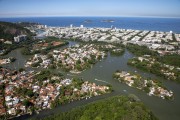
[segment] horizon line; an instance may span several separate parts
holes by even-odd
[[[99,16],[101,15],[97,16],[96,15],[94,16],[85,16],[81,15],[83,16],[79,15],[80,16],[76,15],[78,16],[74,15],[75,16],[71,15],[62,15],[64,16],[58,15],[51,15],[43,16],[39,15],[41,16],[0,16],[0,18],[29,18],[44,17],[131,17],[136,18],[134,17],[139,18],[180,18],[180,17],[174,17],[160,16],[124,16],[126,15],[118,16],[113,16],[115,15],[109,16]]]

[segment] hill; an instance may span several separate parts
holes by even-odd
[[[18,24],[14,23],[4,22],[0,21],[0,39],[4,39],[6,42],[6,40],[13,41],[15,36],[24,34],[28,36],[29,37],[32,35],[34,35],[30,32],[31,31]]]

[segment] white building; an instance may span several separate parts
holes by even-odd
[[[27,36],[25,35],[20,35],[16,37],[14,37],[14,42],[19,42],[23,41],[27,39]]]
[[[80,28],[83,28],[85,26],[81,25],[80,24]]]

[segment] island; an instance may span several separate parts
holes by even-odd
[[[83,45],[85,46],[80,45],[76,45],[68,48],[66,48],[62,50],[53,50],[53,53],[49,53],[48,55],[33,55],[35,56],[26,63],[27,68],[28,66],[32,66],[36,67],[41,66],[45,68],[49,67],[50,65],[56,68],[59,67],[63,68],[66,71],[70,71],[70,70],[75,72],[81,71],[91,66],[91,64],[94,64],[99,60],[103,59],[105,56],[106,55],[105,52],[101,51],[98,50],[94,48],[94,45],[90,44],[88,45]],[[34,65],[35,64],[37,65]]]
[[[116,21],[113,20],[103,20],[100,22],[104,22],[111,23]]]
[[[148,55],[143,55],[145,56],[135,57],[133,59],[129,59],[127,64],[138,68],[145,71],[150,72],[157,75],[165,78],[166,79],[178,82],[180,82],[180,67],[175,66],[171,65],[165,64],[162,62],[158,62],[160,61],[156,58],[152,56]]]
[[[111,54],[114,55],[122,55],[124,51],[124,48],[117,45],[105,44],[84,43],[82,44],[81,44],[69,47],[62,50],[53,50],[53,52],[51,52],[45,55],[43,54],[36,54],[31,58],[28,60],[25,66],[28,67],[34,67],[53,68],[61,68],[65,71],[67,72],[69,71],[72,73],[79,73],[84,70],[91,67],[94,64],[99,61],[103,59],[107,56],[107,52],[110,51]]]
[[[85,20],[84,23],[92,23],[94,21],[90,20]]]
[[[140,75],[124,71],[120,71],[118,70],[113,74],[113,78],[114,78],[126,84],[131,87],[135,87],[136,88],[144,91],[150,96],[152,95],[160,97],[163,99],[173,99],[173,92],[170,90],[166,90],[168,89],[161,84],[163,83],[161,83],[157,80],[153,80],[145,78],[144,78]]]

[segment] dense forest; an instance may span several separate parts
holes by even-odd
[[[133,44],[129,44],[128,43],[127,48],[129,51],[137,56],[150,55],[155,58],[156,58],[156,60],[165,64],[171,65],[175,66],[180,67],[180,55],[176,54],[168,55],[161,56],[155,51],[150,50],[150,49],[145,46],[141,46]]]
[[[87,104],[87,105],[81,107],[75,108],[70,111],[53,115],[43,119],[46,120],[157,120],[157,119],[150,110],[146,108],[142,102],[140,102],[138,98],[134,95],[129,95],[128,97],[126,96],[117,96],[109,98],[95,102]]]
[[[154,56],[158,56],[158,53],[154,51],[151,50],[145,46],[141,46],[134,44],[129,44],[126,46],[129,51],[137,56],[148,55]]]
[[[165,55],[158,58],[157,60],[162,62],[163,63],[170,65],[171,65],[175,66],[180,67],[180,55],[176,54],[171,54],[173,55]]]

